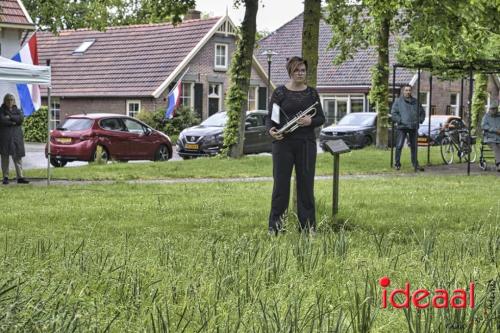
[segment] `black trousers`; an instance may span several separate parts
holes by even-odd
[[[289,204],[291,176],[293,168],[295,165],[297,185],[297,212],[301,230],[315,229],[315,212],[314,183],[317,149],[315,140],[289,140],[285,139],[280,141],[275,141],[272,148],[273,164],[273,173],[274,183],[272,195],[271,211],[269,217],[269,230],[277,232],[282,228],[282,221]]]
[[[413,167],[418,166],[417,155],[417,129],[397,129],[396,149],[395,156],[395,165],[400,167],[401,163],[400,161],[402,148],[403,148],[406,136],[408,135],[408,138],[411,151],[411,160]]]

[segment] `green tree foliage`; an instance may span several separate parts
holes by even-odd
[[[82,0],[78,1],[72,0],[52,0],[48,1],[32,0],[24,0],[23,3],[39,28],[43,30],[48,30],[56,33],[63,29],[70,29],[87,28],[99,30],[103,30],[108,26],[144,23],[171,22],[175,24],[181,22],[182,16],[191,8],[195,6],[195,0]]]
[[[183,106],[181,106],[176,109],[176,113],[173,119],[164,120],[164,114],[165,114],[164,110],[160,110],[155,112],[150,112],[142,110],[138,115],[137,118],[155,129],[163,132],[169,135],[177,135],[184,129],[196,125],[200,123],[200,119],[196,117],[195,112],[190,108]]]
[[[196,0],[121,0],[123,5],[117,8],[116,14],[113,20],[113,25],[121,25],[138,24],[151,23],[172,22],[176,24],[182,21],[181,16],[185,14],[189,9],[194,8],[196,4]]]
[[[226,100],[228,119],[224,132],[224,148],[222,153],[230,157],[237,158],[243,156],[243,149],[247,99],[250,82],[251,69],[256,35],[256,17],[258,9],[258,0],[235,0],[235,6],[245,4],[245,15],[241,25],[240,34],[235,53],[233,54],[230,71],[230,85],[228,91]]]
[[[24,120],[23,124],[24,138],[26,142],[47,142],[48,131],[47,127],[48,115],[48,110],[46,106],[44,106],[27,117]]]
[[[391,33],[399,33],[404,21],[404,15],[398,15],[404,7],[404,0],[365,0],[356,2],[341,0],[327,0],[328,8],[327,22],[332,26],[333,36],[330,45],[338,49],[339,53],[334,62],[339,64],[352,57],[358,50],[374,47],[378,56],[377,63],[372,70],[372,86],[369,97],[371,102],[376,108],[378,115],[376,143],[378,147],[387,147],[388,112],[389,108],[388,98],[389,58],[389,40]]]
[[[481,135],[480,126],[482,118],[485,112],[485,106],[487,102],[488,93],[487,95],[488,76],[485,74],[476,74],[474,82],[474,88],[472,104],[471,125],[475,130],[476,135]]]

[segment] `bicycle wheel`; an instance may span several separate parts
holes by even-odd
[[[450,139],[451,138],[446,137],[442,140],[440,149],[442,158],[445,164],[449,164],[453,163],[455,149],[453,144]]]
[[[475,145],[472,145],[472,149],[469,148],[471,147],[467,144],[464,144],[463,151],[463,157],[466,162],[468,161],[468,153],[470,149],[470,162],[473,163],[476,161],[477,155],[477,150]]]

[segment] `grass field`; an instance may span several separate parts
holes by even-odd
[[[330,218],[331,200],[331,181],[316,181],[318,232],[313,238],[296,233],[294,216],[289,219],[286,233],[274,238],[266,233],[272,186],[271,182],[154,185],[124,184],[49,187],[2,187],[0,193],[3,204],[0,219],[0,331],[47,332],[93,331],[100,332],[350,332],[495,332],[500,310],[500,202],[498,177],[493,176],[473,177],[420,175],[416,177],[374,177],[342,181],[339,219],[334,224]],[[386,275],[393,281],[390,288],[402,288],[408,280],[414,289],[465,288],[471,280],[476,284],[476,308],[463,310],[443,309],[412,310],[380,309],[382,290],[377,279]]]
[[[272,161],[270,155],[249,155],[237,160],[220,158],[200,158],[192,160],[179,161],[134,163],[115,163],[104,165],[89,165],[78,167],[52,168],[52,177],[56,179],[118,180],[173,178],[205,178],[248,177],[271,176],[272,172]],[[380,150],[373,148],[366,148],[361,150],[354,150],[349,153],[341,155],[340,173],[345,174],[361,174],[388,173],[395,172],[390,167],[390,150]],[[333,157],[328,153],[318,154],[316,171],[317,175],[328,175],[332,173]],[[412,172],[409,154],[409,149],[403,149],[402,160],[403,167],[401,172]],[[431,147],[431,164],[443,164],[438,147]],[[46,178],[46,169],[26,170],[26,177]],[[422,147],[419,151],[419,160],[422,165],[427,164],[427,149]]]

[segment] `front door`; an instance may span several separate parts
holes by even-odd
[[[221,108],[221,88],[222,88],[220,84],[209,84],[208,105],[208,109],[209,117],[217,112],[222,111]]]

